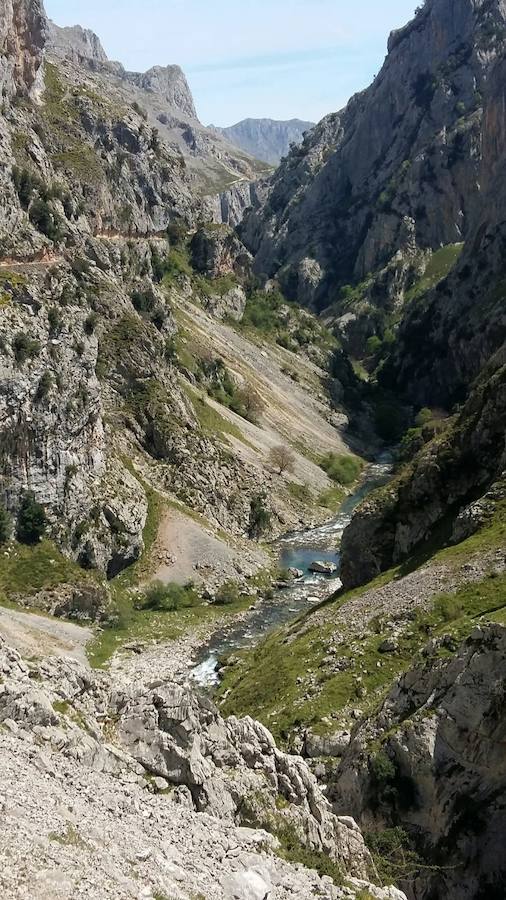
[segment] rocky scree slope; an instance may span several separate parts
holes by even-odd
[[[249,118],[228,127],[220,128],[210,126],[233,144],[239,147],[252,156],[274,166],[278,165],[283,157],[287,155],[291,148],[292,144],[299,145],[302,141],[305,132],[310,130],[315,124],[310,122],[294,119],[287,121],[278,121],[270,119],[253,119]]]
[[[140,888],[144,897],[264,898],[266,894],[278,899],[318,897],[337,900],[359,896],[364,889],[379,900],[403,898],[399,891],[374,887],[367,879],[373,865],[358,828],[350,817],[335,818],[303,761],[279,752],[268,730],[251,720],[223,720],[210,702],[178,684],[112,684],[107,675],[86,671],[76,661],[48,659],[30,667],[2,641],[0,645],[1,671],[0,710],[3,775],[8,780],[16,767],[16,791],[6,779],[2,814],[12,827],[3,829],[0,850],[3,860],[1,881],[8,896],[32,897],[35,883],[38,897],[73,897],[77,884],[85,897],[138,897]],[[335,860],[335,871],[342,871],[343,887],[335,886],[330,878],[283,860],[298,852],[307,861]],[[27,852],[36,832],[39,838]]]
[[[380,273],[377,287],[369,292],[369,305],[391,309],[402,301],[405,290],[426,266],[427,252],[465,240],[479,196],[478,184],[484,94],[489,73],[504,47],[506,10],[502,0],[465,0],[457,5],[450,0],[426,0],[411,23],[390,35],[388,57],[370,88],[352,98],[345,110],[328,116],[307,135],[301,147],[293,150],[264,188],[255,209],[246,216],[240,230],[243,238],[256,257],[256,271],[270,277],[277,274],[289,296],[320,309],[339,301],[339,290],[342,285],[361,283],[373,273]],[[342,303],[337,302],[336,313],[345,311]]]

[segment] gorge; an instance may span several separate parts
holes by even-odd
[[[410,23],[390,36],[386,61],[371,86],[297,138],[282,158],[255,159],[220,130],[202,125],[184,73],[175,63],[135,73],[108,59],[97,35],[81,27],[60,28],[48,19],[40,0],[0,0],[0,725],[1,783],[0,884],[5,898],[143,898],[159,900],[496,900],[504,896],[506,672],[506,286],[504,270],[506,115],[506,3],[502,0],[425,0]],[[270,142],[273,122],[247,129]]]

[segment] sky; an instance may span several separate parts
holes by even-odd
[[[144,71],[154,65],[178,64],[184,69],[194,96],[199,117],[204,124],[227,126],[247,117],[296,118],[317,122],[323,115],[340,109],[355,92],[367,86],[383,64],[389,31],[409,21],[419,0],[312,0],[211,0],[50,0],[44,0],[48,14],[58,25],[82,24],[98,34],[109,57],[121,61],[129,70]]]

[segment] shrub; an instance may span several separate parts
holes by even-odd
[[[267,530],[270,526],[271,516],[270,512],[265,505],[265,498],[260,495],[256,495],[251,501],[248,533],[250,538],[258,540]]]
[[[410,428],[404,435],[401,441],[398,453],[399,460],[405,462],[411,460],[423,446],[425,442],[423,436],[421,428]]]
[[[230,408],[254,424],[256,424],[264,409],[264,404],[261,398],[251,385],[247,385],[235,393],[230,404]]]
[[[84,330],[87,335],[91,336],[95,330],[98,319],[97,313],[93,312],[86,317],[84,324]]]
[[[365,834],[365,841],[372,855],[381,883],[386,884],[399,883],[399,881],[412,880],[425,867],[421,858],[413,848],[409,835],[402,827],[387,828],[380,832],[370,832]]]
[[[396,768],[393,762],[383,751],[379,751],[370,761],[370,768],[371,774],[376,784],[381,785],[387,784],[395,779],[396,775]]]
[[[39,381],[35,396],[35,399],[39,401],[45,398],[49,393],[51,389],[53,382],[52,376],[50,371],[44,372]]]
[[[40,354],[40,345],[39,341],[31,338],[24,332],[18,332],[15,336],[12,342],[12,347],[15,358],[18,364],[22,365],[26,360]]]
[[[29,210],[29,215],[30,219],[39,232],[43,233],[50,240],[56,244],[63,240],[64,234],[60,217],[52,210],[47,201],[41,198],[37,198],[32,203]]]
[[[380,350],[382,346],[382,341],[377,335],[373,335],[368,339],[366,344],[367,354],[371,356],[376,354]]]
[[[343,454],[328,453],[322,460],[320,464],[329,477],[338,484],[345,485],[352,484],[359,476],[362,469],[362,462],[356,457]]]
[[[174,247],[180,247],[184,245],[187,235],[187,229],[185,224],[176,221],[170,223],[167,227],[166,232],[170,245]]]
[[[146,591],[144,597],[143,608],[147,610],[172,612],[184,608],[193,606],[197,603],[198,599],[196,591],[192,584],[188,584],[184,586],[173,583],[169,584],[165,584],[160,581],[155,581]]]
[[[6,543],[9,539],[11,534],[12,526],[11,518],[4,506],[0,504],[0,545]]]
[[[18,516],[17,527],[17,538],[22,543],[31,545],[37,543],[41,538],[45,532],[47,521],[44,508],[35,499],[33,493],[29,492],[24,497],[21,504]]]
[[[418,427],[422,427],[426,424],[432,420],[433,416],[431,409],[427,408],[422,408],[419,412],[416,418],[415,422]]]
[[[434,601],[434,610],[438,616],[446,622],[452,621],[458,618],[462,613],[462,608],[456,597],[450,596],[441,596]]]
[[[141,313],[151,313],[154,309],[156,304],[156,300],[153,294],[148,291],[134,290],[131,295],[133,305],[137,312]]]
[[[239,583],[233,580],[227,580],[219,589],[216,595],[215,603],[218,605],[230,605],[236,603],[239,598]]]
[[[35,190],[40,190],[42,185],[41,180],[35,175],[31,173],[26,169],[22,169],[15,165],[12,171],[13,181],[21,204],[26,210],[32,198]]]
[[[57,334],[61,331],[63,324],[63,319],[61,313],[57,307],[51,307],[48,312],[48,321],[50,334],[53,336]]]

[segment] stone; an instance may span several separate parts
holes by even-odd
[[[342,755],[347,748],[351,739],[351,735],[349,731],[343,730],[332,734],[320,735],[315,734],[309,731],[305,733],[304,755],[310,758],[327,757],[338,757]]]
[[[394,638],[388,638],[381,642],[378,648],[379,652],[382,653],[387,654],[396,652],[399,648],[398,641]]]
[[[316,573],[322,574],[329,575],[335,574],[338,570],[338,566],[331,562],[317,561],[313,561],[309,567],[309,571]]]

